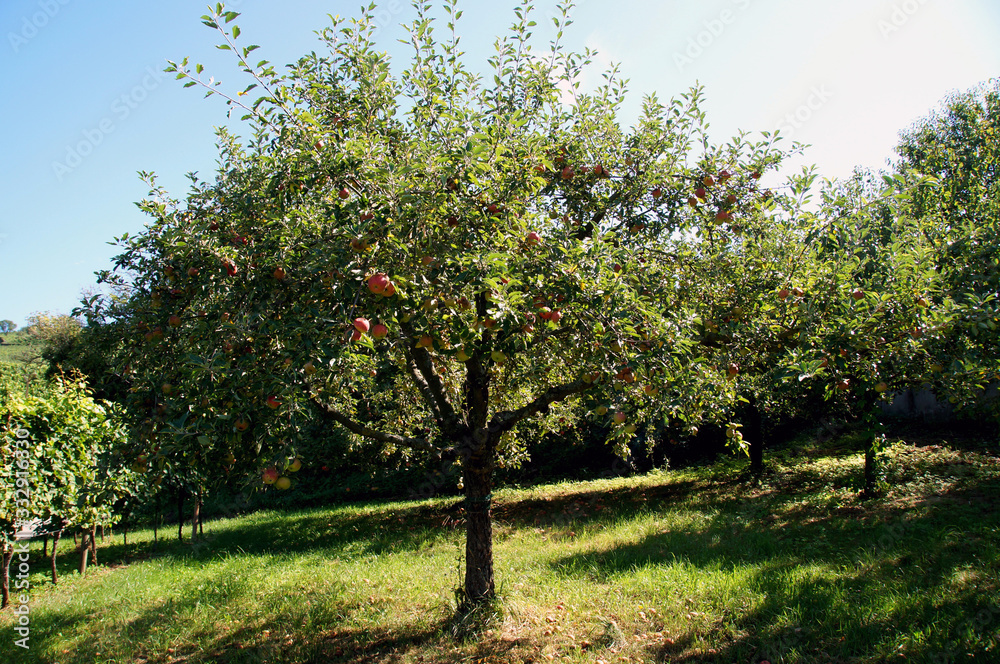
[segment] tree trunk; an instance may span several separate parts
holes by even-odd
[[[62,528],[61,527],[53,533],[53,540],[51,556],[51,565],[52,581],[55,586],[58,582],[57,563],[57,551],[62,532]]]
[[[204,537],[202,512],[204,505],[203,498],[199,494],[199,513],[198,524],[199,536],[203,538]]]
[[[184,493],[179,490],[177,501],[178,529],[178,540],[183,542],[184,508]]]
[[[0,609],[7,607],[9,603],[10,597],[9,569],[14,553],[13,544],[4,545],[2,561],[2,569],[0,569]]]
[[[493,562],[491,505],[492,471],[492,459],[483,456],[492,457],[492,447],[485,445],[487,449],[469,458],[464,465],[465,503],[467,526],[466,559],[464,602],[467,608],[488,602],[495,597],[495,586]]]
[[[105,525],[102,523],[100,526],[100,539],[103,544],[105,540]]]
[[[198,538],[198,529],[200,522],[200,513],[201,503],[200,494],[196,494],[193,499],[192,518],[192,541]]]
[[[49,535],[45,534],[43,537],[43,551],[42,556],[47,558],[48,552],[48,547]]]
[[[751,394],[748,399],[747,414],[747,429],[746,434],[748,439],[750,460],[751,464],[751,472],[755,475],[760,475],[763,471],[763,450],[764,444],[761,415],[757,403],[755,396]]]
[[[865,455],[864,478],[864,494],[867,496],[872,496],[876,488],[876,477],[877,473],[876,452],[874,445],[870,445],[866,450]]]
[[[86,575],[88,556],[90,548],[87,539],[87,530],[82,530],[80,534],[80,551],[79,572],[81,577]]]
[[[128,533],[127,527],[124,523],[122,526],[123,543],[126,547],[127,545],[127,531]]]
[[[96,539],[97,525],[92,525],[89,536],[89,540],[91,552],[92,562],[94,565],[98,565],[98,560],[96,546]]]

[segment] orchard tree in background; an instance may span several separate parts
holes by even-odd
[[[936,178],[941,186],[919,188],[900,212],[918,224],[936,272],[940,274],[941,290],[924,299],[927,307],[948,309],[951,313],[941,324],[939,333],[928,346],[924,376],[942,396],[960,408],[988,409],[995,418],[1000,414],[1000,401],[983,399],[985,388],[1000,379],[1000,79],[993,79],[971,90],[947,97],[938,109],[903,133],[897,151],[900,158],[894,171],[895,182],[907,182],[922,176]]]
[[[5,319],[6,320],[0,320],[0,333],[8,333],[16,331],[17,325],[13,321]]]
[[[452,0],[441,7],[447,31],[438,41],[430,3],[416,2],[417,18],[409,27],[413,56],[410,66],[394,76],[387,56],[375,49],[371,6],[354,22],[338,20],[320,33],[327,55],[309,54],[281,75],[241,40],[235,14],[220,5],[205,18],[254,82],[232,96],[185,60],[170,67],[184,83],[223,97],[254,131],[245,143],[221,130],[219,171],[213,183],[195,178],[186,200],[174,199],[156,185],[141,206],[153,219],[143,234],[120,237],[116,269],[99,275],[118,295],[85,302],[88,324],[104,325],[107,355],[127,388],[135,459],[144,454],[152,473],[166,467],[224,475],[236,466],[282,489],[290,486],[302,433],[318,421],[380,445],[382,452],[427,455],[461,466],[467,524],[463,608],[477,607],[495,596],[490,507],[494,465],[523,447],[526,424],[555,431],[573,410],[595,409],[612,424],[609,442],[624,454],[637,425],[654,418],[691,427],[730,408],[735,394],[726,372],[702,353],[705,302],[729,266],[718,261],[705,279],[693,280],[686,269],[707,241],[742,247],[745,227],[762,233],[772,206],[756,181],[783,158],[767,139],[753,142],[742,134],[721,147],[709,143],[697,89],[665,105],[650,95],[635,126],[625,130],[617,120],[626,87],[614,69],[594,92],[581,92],[579,80],[592,55],[568,53],[560,44],[567,15],[557,20],[558,37],[544,53],[531,48],[531,3],[522,3],[482,77],[465,66],[454,27],[462,12]]]

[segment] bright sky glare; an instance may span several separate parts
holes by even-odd
[[[208,72],[239,90],[232,57],[214,48],[216,35],[198,21],[206,9],[204,0],[140,3],[123,0],[5,0],[0,6],[0,63],[7,88],[0,103],[0,155],[0,317],[22,325],[33,311],[69,312],[95,280],[94,271],[111,267],[113,236],[140,231],[146,219],[133,204],[147,193],[136,172],[153,170],[174,196],[184,197],[187,171],[210,177],[215,167],[214,127],[226,123],[225,107],[219,98],[206,99],[162,72],[167,59],[205,63]],[[606,64],[617,61],[632,90],[623,121],[634,119],[644,94],[655,92],[664,101],[699,83],[704,86],[714,141],[721,141],[738,131],[781,130],[786,137],[812,145],[800,164],[816,164],[822,177],[848,177],[855,166],[884,168],[900,131],[933,110],[944,96],[1000,75],[1000,3],[987,0],[841,0],[837,2],[783,2],[760,0],[586,0],[578,3],[566,41],[571,48],[599,50],[593,82]],[[313,32],[329,24],[328,14],[357,15],[360,2],[335,0],[238,0],[226,6],[240,12],[241,40],[261,45],[260,56],[280,65],[320,47]],[[510,23],[514,1],[466,2],[459,30],[471,63],[486,63],[494,38]],[[401,64],[409,53],[397,40],[406,34],[398,25],[412,19],[413,11],[405,0],[382,0],[378,6],[379,44]],[[557,1],[537,0],[535,34],[540,49],[555,35],[550,19]]]

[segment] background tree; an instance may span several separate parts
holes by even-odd
[[[6,319],[4,320],[0,320],[0,333],[8,333],[16,331],[17,325],[11,320]]]
[[[903,133],[897,151],[900,157],[894,169],[895,182],[904,183],[923,176],[936,178],[941,186],[920,188],[909,198],[901,212],[918,224],[943,287],[928,300],[931,306],[948,308],[953,314],[941,322],[940,333],[928,347],[925,377],[945,397],[958,407],[990,409],[995,417],[1000,411],[997,400],[983,400],[985,387],[1000,377],[1000,234],[1000,79],[994,79],[966,92],[954,94],[944,100],[940,108]]]

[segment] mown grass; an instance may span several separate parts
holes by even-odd
[[[885,454],[889,489],[882,498],[862,502],[855,491],[863,460],[849,438],[834,445],[802,444],[772,456],[762,481],[749,482],[737,460],[711,467],[496,492],[495,552],[503,618],[469,638],[456,638],[452,627],[463,540],[461,513],[454,500],[378,503],[286,513],[264,512],[209,524],[204,541],[152,545],[150,532],[132,533],[126,548],[118,536],[100,550],[102,565],[82,579],[68,571],[76,556],[63,555],[67,575],[56,589],[46,585],[46,565],[34,559],[30,651],[14,648],[9,610],[0,619],[0,662],[374,662],[781,662],[1000,662],[1000,461],[997,450],[899,441]]]

